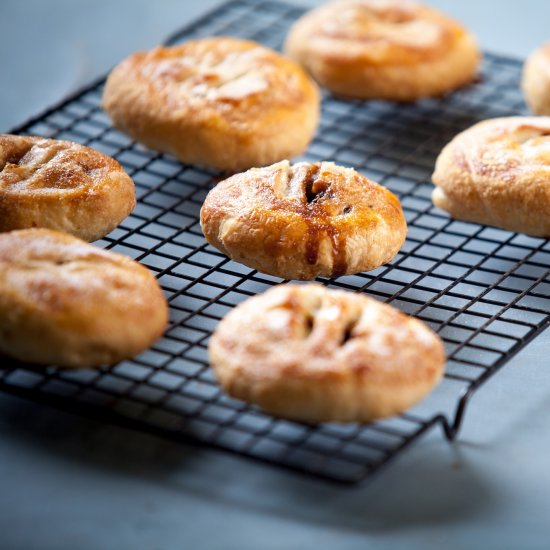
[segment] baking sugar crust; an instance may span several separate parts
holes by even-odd
[[[114,363],[142,352],[161,336],[167,322],[167,306],[161,290],[154,277],[145,267],[124,256],[94,247],[77,238],[49,229],[30,229],[0,234],[0,353],[24,362],[69,367],[90,367]]]
[[[435,185],[432,198],[435,205],[447,211],[455,218],[542,237],[550,237],[550,126],[550,117],[509,117],[487,120],[477,124],[456,136],[442,151],[437,160],[432,178]]]
[[[290,164],[287,160],[270,166],[241,173],[219,183],[208,195],[201,210],[201,226],[208,242],[236,261],[263,272],[283,278],[308,280],[318,276],[333,277],[370,270],[390,261],[398,252],[406,237],[406,222],[398,199],[391,192],[352,169],[338,166],[330,162]]]
[[[345,0],[324,5],[307,13],[291,28],[285,44],[285,51],[305,67],[320,84],[338,95],[362,99],[383,99],[406,102],[429,96],[439,96],[471,82],[475,78],[480,60],[480,52],[472,35],[454,20],[429,7],[408,0]]]
[[[132,211],[136,203],[134,184],[117,161],[98,151],[72,142],[26,136],[0,135],[0,232],[37,227],[54,229],[66,232],[88,241],[100,239],[117,227]]]
[[[209,344],[210,362],[221,385],[232,396],[256,405],[274,415],[307,422],[366,422],[400,413],[423,399],[434,387],[442,376],[445,359],[443,344],[438,336],[423,323],[365,295],[331,290],[316,284],[301,285],[280,285],[237,306],[219,324]]]
[[[203,165],[228,171],[234,171],[268,164],[303,153],[314,135],[319,117],[320,94],[316,85],[298,64],[254,42],[226,37],[217,37],[193,41],[174,47],[159,47],[149,52],[135,53],[113,70],[107,81],[102,104],[116,127],[152,149],[173,154],[183,162]]]
[[[532,111],[536,114],[541,115],[550,115],[550,42],[549,42],[532,53],[527,60],[524,66],[522,81],[522,88],[527,102]]]

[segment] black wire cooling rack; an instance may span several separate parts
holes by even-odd
[[[321,281],[331,287],[366,292],[426,321],[444,338],[448,355],[445,379],[422,405],[399,417],[367,425],[326,424],[313,426],[277,419],[227,397],[216,384],[207,361],[207,340],[220,318],[242,300],[281,281],[233,262],[206,244],[199,227],[199,208],[219,174],[201,168],[183,165],[168,157],[147,150],[113,129],[100,106],[104,80],[95,83],[15,130],[14,132],[74,140],[113,155],[134,179],[140,200],[133,214],[99,244],[138,260],[155,272],[171,305],[171,323],[163,339],[137,358],[100,370],[64,371],[53,367],[42,369],[3,361],[0,388],[30,399],[185,441],[194,441],[336,481],[356,482],[373,474],[429,429],[439,424],[449,440],[456,436],[467,403],[472,393],[550,323],[550,244],[544,240],[453,220],[432,206],[430,177],[435,158],[443,145],[459,131],[484,118],[524,113],[524,106],[519,90],[520,64],[515,60],[486,54],[481,81],[446,98],[426,100],[413,105],[338,100],[326,95],[318,135],[303,158],[310,161],[325,159],[352,166],[399,194],[409,225],[407,242],[393,262],[372,272]],[[289,26],[304,10],[283,3],[240,0],[229,2],[171,37],[167,43],[219,34],[250,38],[279,49]]]

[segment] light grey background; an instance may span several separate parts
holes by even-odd
[[[198,447],[183,447],[149,436],[93,422],[0,394],[0,548],[5,549],[233,549],[308,548],[545,549],[550,546],[550,364],[550,335],[547,331],[483,388],[470,404],[460,442],[450,447],[437,431],[429,435],[367,486],[347,490]],[[90,2],[70,0],[0,0],[0,131],[4,131],[79,86],[100,75],[131,51],[152,47],[178,27],[218,3],[208,0],[97,0]],[[435,0],[431,2],[469,25],[485,49],[522,57],[550,36],[550,3],[546,0],[503,1]]]

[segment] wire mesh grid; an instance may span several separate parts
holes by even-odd
[[[544,240],[453,220],[432,206],[430,175],[440,148],[459,131],[481,119],[525,112],[518,85],[521,64],[514,60],[486,54],[481,81],[446,98],[425,100],[413,105],[339,100],[325,95],[320,128],[303,161],[329,160],[354,167],[399,195],[409,224],[408,240],[393,262],[374,271],[320,282],[331,287],[370,294],[424,320],[444,338],[448,359],[444,381],[424,403],[402,416],[366,425],[325,424],[313,426],[277,419],[226,396],[217,385],[207,363],[207,340],[220,318],[241,301],[282,281],[233,262],[205,243],[199,224],[199,209],[209,189],[219,180],[219,173],[187,165],[145,149],[112,128],[100,106],[103,80],[94,84],[17,129],[16,132],[73,140],[93,147],[115,157],[135,180],[139,201],[134,213],[98,244],[142,262],[157,275],[171,306],[171,322],[163,338],[141,356],[101,370],[66,371],[52,367],[44,369],[3,360],[0,388],[42,402],[182,440],[191,440],[336,481],[357,482],[374,473],[432,426],[440,424],[448,438],[456,436],[467,401],[473,391],[549,324],[550,286],[550,244]],[[302,9],[279,2],[231,1],[170,38],[168,42],[221,34],[250,38],[279,49],[291,22],[303,13]]]

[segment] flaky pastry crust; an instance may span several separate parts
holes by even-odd
[[[273,51],[254,42],[226,37],[215,37],[190,42],[170,48],[159,47],[149,52],[133,54],[114,69],[107,80],[102,104],[116,127],[152,149],[173,154],[183,162],[232,171],[268,164],[300,154],[310,142],[318,123],[320,98],[318,88],[300,66]]]
[[[241,173],[219,183],[208,195],[201,210],[201,227],[208,242],[235,260],[260,271],[283,278],[308,280],[319,276],[334,277],[373,269],[391,260],[397,253],[406,238],[406,222],[398,199],[391,192],[352,169],[338,166],[331,162],[290,164],[287,160],[270,166]]]
[[[534,51],[528,58],[524,66],[522,81],[522,87],[526,101],[533,112],[539,115],[550,115],[550,42],[540,48]]]
[[[443,345],[439,337],[423,323],[365,295],[333,290],[314,284],[302,285],[279,285],[238,305],[219,324],[209,343],[210,362],[222,387],[232,396],[257,405],[271,414],[308,422],[334,421],[339,422],[366,422],[400,413],[425,397],[441,378],[445,360]]]
[[[436,162],[435,171],[432,178],[436,188],[432,194],[434,204],[450,213],[452,217],[537,236],[550,237],[550,126],[550,117],[509,117],[483,121],[459,134],[443,149]]]
[[[101,239],[120,224],[132,212],[136,202],[134,184],[117,161],[98,151],[72,142],[26,136],[0,135],[0,232],[37,227],[60,230],[89,241]]]
[[[480,59],[480,53],[473,37],[459,24],[436,10],[408,0],[344,0],[324,5],[307,13],[291,28],[285,44],[285,51],[305,67],[320,84],[338,95],[364,99],[383,99],[406,102],[429,96],[438,96],[471,82],[475,77]]]
[[[127,257],[94,247],[77,238],[49,229],[30,229],[0,234],[0,353],[24,362],[69,367],[90,367],[114,363],[137,354],[149,347],[162,334],[167,322],[167,305],[154,276],[144,267]]]

